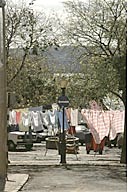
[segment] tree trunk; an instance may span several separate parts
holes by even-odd
[[[128,164],[127,163],[127,120],[126,116],[127,118],[126,105],[126,92],[124,92],[123,97],[123,99],[125,107],[125,119],[124,123],[125,121],[124,128],[124,132],[123,143],[121,155],[120,163]]]

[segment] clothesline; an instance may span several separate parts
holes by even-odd
[[[62,129],[62,112],[60,109],[59,111],[55,110],[51,111],[52,110],[47,110],[44,112],[40,111],[42,110],[36,111],[32,111],[27,108],[25,109],[16,109],[9,111],[9,125],[16,125],[18,124],[20,132],[21,131],[28,131],[30,126],[31,126],[31,130],[32,130],[35,132],[42,132],[47,128],[50,133],[51,131],[51,135],[55,135],[59,130],[60,129]],[[67,129],[69,128],[69,125],[67,119],[66,114],[65,112],[64,124],[64,128]],[[55,133],[52,133],[53,132]]]
[[[115,139],[116,135],[119,133],[123,133],[124,131],[124,118],[125,114],[124,111],[115,110],[109,110],[105,111],[100,109],[96,110],[90,109],[83,109],[80,111],[77,109],[69,108],[65,108],[65,113],[64,128],[67,129],[71,126],[76,126],[82,122],[83,122],[87,123],[88,127],[90,130],[97,144],[101,142],[101,141],[106,135],[111,140]],[[62,129],[62,111],[58,110],[57,106],[54,105],[54,110],[47,110],[44,112],[42,112],[42,108],[40,107],[29,108],[23,109],[16,109],[9,111],[9,125],[17,125],[18,123],[20,131],[27,131],[30,125],[34,132],[38,132],[42,131],[47,127],[48,127],[48,131],[52,133],[52,132],[57,133],[58,129]]]

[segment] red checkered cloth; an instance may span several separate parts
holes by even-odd
[[[86,121],[91,132],[96,143],[96,144],[100,144],[104,137],[107,136],[108,136],[110,127],[110,113],[109,111],[97,110],[93,110],[83,109],[81,112]]]
[[[125,115],[125,111],[121,111],[117,110],[113,111],[114,110],[110,111],[111,115],[110,124],[110,128],[109,139],[112,140],[116,138],[114,137],[116,137],[118,133],[123,133],[124,131],[124,127]]]

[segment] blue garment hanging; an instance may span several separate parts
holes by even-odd
[[[63,111],[58,111],[58,117],[61,130],[62,128],[63,130]],[[64,109],[64,129],[68,129],[69,127],[69,126],[68,122],[67,117]]]

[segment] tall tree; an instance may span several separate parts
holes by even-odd
[[[91,3],[87,4],[77,1],[69,1],[64,3],[69,14],[69,15],[66,21],[66,25],[65,29],[64,34],[70,43],[76,47],[78,46],[86,49],[82,54],[81,61],[84,65],[89,63],[90,58],[92,64],[92,58],[95,62],[95,58],[99,57],[99,61],[104,59],[104,63],[106,62],[107,67],[107,62],[112,64],[117,73],[118,73],[120,85],[119,89],[125,92],[126,84],[126,79],[124,75],[126,74],[126,36],[127,38],[126,31],[126,3],[124,0],[118,1],[120,0],[112,0],[108,1],[104,0],[96,0],[94,1],[88,1]],[[123,81],[123,83],[120,82]]]
[[[53,31],[52,25],[52,21],[42,12],[38,12],[38,13],[34,11],[31,6],[27,6],[25,2],[22,1],[21,4],[17,5],[14,3],[9,1],[7,2],[6,13],[6,50],[8,78],[8,91],[10,92],[14,91],[17,95],[18,101],[25,105],[29,103],[35,105],[37,101],[36,98],[37,95],[39,99],[40,90],[36,95],[34,87],[36,86],[36,91],[40,86],[40,89],[45,90],[43,95],[47,95],[47,90],[43,82],[43,74],[47,81],[50,77],[53,81],[53,78],[49,75],[49,71],[45,63],[45,57],[43,54],[44,50],[51,46],[56,44],[56,38]],[[42,72],[42,76],[37,74]],[[33,88],[31,90],[30,88],[33,84]],[[49,89],[49,83],[47,88]],[[46,97],[44,101],[46,103]],[[29,101],[32,100],[32,102]],[[28,97],[29,94],[29,99]]]
[[[127,21],[126,23],[127,17],[126,12],[127,6],[125,0],[96,0],[94,1],[90,0],[87,4],[79,1],[69,1],[64,3],[67,11],[68,16],[64,28],[64,34],[69,43],[75,47],[85,48],[81,56],[80,60],[83,66],[83,71],[88,75],[84,78],[88,78],[90,72],[92,76],[90,87],[92,89],[92,93],[100,93],[97,95],[102,97],[111,92],[117,96],[123,101],[126,107],[126,60],[127,47],[126,45],[127,39]],[[121,157],[121,162],[127,162],[126,159],[126,145],[123,145],[123,154]],[[124,138],[126,139],[126,127],[124,133]],[[126,140],[123,142],[126,144]],[[122,93],[120,96],[120,91]]]

